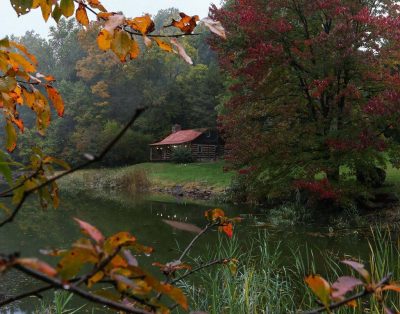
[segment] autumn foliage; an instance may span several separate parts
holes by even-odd
[[[360,181],[355,183],[355,176],[361,174],[373,176],[379,168],[384,169],[388,162],[397,168],[399,148],[397,133],[400,115],[398,103],[400,87],[398,62],[400,17],[398,3],[394,1],[349,1],[325,0],[321,1],[285,0],[238,0],[226,2],[221,9],[214,8],[213,16],[222,22],[230,36],[226,42],[214,41],[213,46],[219,55],[220,62],[230,81],[230,89],[220,113],[219,121],[226,140],[227,159],[237,170],[252,166],[256,169],[248,184],[265,196],[281,196],[301,187],[321,193],[317,185],[328,188],[329,198],[358,198],[357,190],[367,190],[371,187]],[[311,183],[321,177],[325,177],[328,182]]]

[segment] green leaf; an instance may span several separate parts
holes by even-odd
[[[73,0],[61,0],[60,7],[62,15],[63,15],[68,18],[74,14],[75,8]]]
[[[10,76],[7,76],[3,78],[0,78],[0,92],[6,92],[6,93],[15,89],[17,85],[17,83],[15,78]]]
[[[119,31],[117,32],[116,32],[115,36],[111,43],[111,48],[115,54],[119,57],[122,62],[126,62],[126,57],[130,50],[132,45],[132,41],[129,35],[124,31]]]
[[[4,37],[6,38],[0,39],[0,47],[6,47],[6,48],[10,47],[10,42],[8,37]]]
[[[53,10],[52,15],[53,19],[58,23],[62,15],[62,14],[61,10],[58,4],[56,4]]]

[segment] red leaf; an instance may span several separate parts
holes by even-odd
[[[341,262],[349,266],[359,273],[366,281],[368,283],[370,283],[370,276],[369,272],[365,269],[363,264],[353,261],[347,260],[345,260]]]
[[[83,233],[88,235],[98,243],[103,243],[105,238],[104,237],[100,231],[95,227],[86,222],[83,221],[76,218],[73,219],[79,224]]]
[[[332,289],[334,290],[332,293],[332,297],[336,299],[336,298],[340,298],[344,296],[347,293],[354,290],[354,288],[360,285],[364,285],[362,281],[356,278],[348,276],[344,276],[337,279],[335,283],[332,284]]]
[[[54,277],[57,275],[57,271],[52,267],[46,263],[35,258],[21,258],[19,259],[15,262],[21,265],[38,271],[50,277]]]
[[[232,223],[228,223],[228,224],[221,226],[220,229],[222,231],[230,238],[232,238],[233,234],[233,227]]]
[[[194,233],[200,233],[201,231],[202,230],[198,227],[192,224],[185,223],[176,221],[167,220],[163,220],[163,222],[164,222],[172,227],[177,229]]]

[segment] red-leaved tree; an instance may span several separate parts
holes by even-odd
[[[213,46],[219,54],[220,63],[231,80],[230,89],[220,113],[220,121],[227,143],[228,160],[238,169],[253,169],[247,174],[258,187],[262,185],[262,196],[269,194],[280,195],[290,187],[308,190],[318,199],[338,200],[359,195],[353,191],[381,185],[385,176],[384,169],[388,162],[397,167],[399,149],[397,132],[400,108],[400,83],[398,58],[400,45],[400,28],[399,5],[396,1],[348,0],[236,0],[226,2],[221,9],[213,8],[214,17],[222,22],[229,34],[227,42],[215,42]]]

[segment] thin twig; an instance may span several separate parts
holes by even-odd
[[[128,306],[119,302],[116,302],[91,293],[80,288],[73,284],[66,284],[59,280],[55,278],[49,277],[39,272],[29,268],[16,264],[13,268],[29,276],[52,285],[54,288],[64,290],[70,292],[83,298],[94,303],[104,305],[110,308],[128,313],[139,314],[151,314],[151,312],[141,309]]]
[[[185,273],[185,274],[178,278],[171,281],[171,284],[175,284],[175,283],[180,281],[193,274],[205,268],[218,264],[224,264],[230,261],[230,259],[218,259],[205,264],[199,266]]]
[[[37,170],[27,177],[21,182],[15,186],[12,187],[4,191],[0,192],[0,197],[2,198],[9,197],[13,196],[12,192],[13,192],[24,185],[26,182],[32,179],[36,176],[43,170],[42,165],[40,165]]]
[[[218,225],[217,223],[212,223],[210,222],[196,235],[185,249],[179,258],[178,261],[182,261],[182,260],[187,254],[198,239],[206,232],[212,227]]]
[[[4,306],[19,300],[32,296],[38,296],[39,294],[52,289],[55,287],[52,285],[48,285],[34,290],[17,295],[6,299],[0,302],[0,307]]]
[[[59,179],[77,171],[78,170],[85,168],[92,164],[96,163],[102,160],[106,154],[110,151],[126,132],[146,109],[147,108],[143,107],[137,109],[132,117],[124,127],[110,143],[106,145],[102,152],[97,156],[93,156],[91,159],[86,161],[79,165],[61,173],[30,189],[25,191],[20,201],[14,209],[9,217],[8,217],[0,223],[0,227],[12,222],[18,213],[26,199],[35,192]]]
[[[372,294],[376,291],[375,290],[389,283],[390,279],[393,275],[390,273],[382,279],[374,288],[375,289],[365,289],[362,291],[354,295],[335,303],[333,303],[327,307],[323,306],[319,308],[313,310],[302,312],[302,314],[315,314],[322,313],[329,310],[334,310],[347,304],[352,301],[362,298],[365,296]]]

